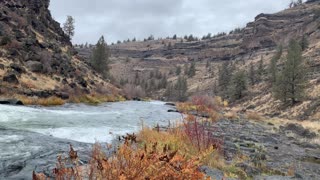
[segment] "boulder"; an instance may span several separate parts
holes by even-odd
[[[212,179],[218,179],[216,180],[226,179],[226,177],[225,177],[223,172],[217,169],[215,169],[205,166],[203,166],[199,168],[199,170],[208,176]]]
[[[78,79],[78,84],[85,88],[88,86],[87,82],[84,78],[80,77]]]
[[[131,99],[134,101],[142,101],[142,99],[138,97],[135,97]]]
[[[41,63],[37,61],[28,61],[26,64],[29,70],[33,72],[41,72],[43,71],[43,67],[42,63]]]
[[[19,81],[16,76],[15,73],[11,72],[7,73],[3,78],[3,81],[14,84],[18,84],[19,82]]]
[[[27,72],[26,71],[22,66],[18,64],[13,63],[9,65],[11,66],[10,67],[14,70],[20,74],[23,73]]]
[[[175,103],[165,103],[165,105],[172,106],[176,106]]]
[[[24,105],[23,102],[17,99],[0,99],[0,104],[15,105]]]
[[[169,109],[168,112],[180,112],[177,110]]]
[[[56,92],[56,94],[55,92],[56,96],[60,98],[65,100],[68,99],[69,99],[69,94],[65,92]]]
[[[313,132],[308,129],[306,129],[302,126],[298,124],[288,123],[290,124],[287,124],[284,128],[285,131],[290,131],[300,136],[305,138],[309,138],[311,139],[316,137],[317,135],[317,134]]]

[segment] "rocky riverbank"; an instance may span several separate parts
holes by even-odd
[[[312,142],[315,138],[320,138],[316,134],[296,124],[290,124],[284,125],[279,128],[275,127],[272,123],[267,123],[250,121],[243,118],[238,119],[240,120],[220,120],[215,125],[208,127],[208,131],[212,132],[215,136],[224,139],[224,156],[228,162],[231,162],[241,154],[247,157],[247,159],[240,163],[236,164],[236,166],[241,167],[248,176],[256,177],[253,179],[320,179],[320,145]],[[207,170],[209,174],[213,172]]]

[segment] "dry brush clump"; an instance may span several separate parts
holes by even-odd
[[[222,101],[218,98],[214,98],[207,96],[193,96],[190,102],[184,103],[180,103],[177,107],[179,111],[185,114],[183,122],[183,128],[187,136],[192,144],[200,151],[207,149],[212,145],[216,148],[220,150],[222,143],[221,139],[213,136],[211,131],[214,130],[211,125],[219,119],[221,115],[217,112],[222,106]]]
[[[79,166],[77,152],[70,146],[69,158],[58,157],[58,161],[56,167],[53,171],[55,176],[54,178],[58,180],[73,179],[95,179],[118,180],[132,179],[143,180],[148,179],[152,180],[163,179],[188,179],[193,180],[204,179],[204,174],[198,170],[199,164],[198,165],[199,158],[195,157],[193,159],[189,158],[188,159],[184,156],[178,153],[178,150],[173,150],[167,145],[161,147],[158,143],[146,144],[141,148],[136,142],[136,135],[130,135],[125,138],[125,142],[119,146],[116,152],[112,156],[107,156],[103,150],[101,144],[95,144],[93,148],[91,159],[88,165],[83,166]],[[44,175],[33,172],[33,179],[37,180],[48,179]],[[67,167],[66,165],[68,161],[74,165]],[[108,146],[109,150],[112,147]]]
[[[123,89],[123,92],[128,99],[137,98],[144,98],[146,95],[145,91],[143,90],[141,86],[137,86],[130,84],[126,84]]]

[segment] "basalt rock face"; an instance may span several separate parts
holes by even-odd
[[[69,38],[65,35],[60,27],[60,24],[53,20],[48,9],[49,4],[49,0],[45,0],[41,1],[39,0],[17,1],[5,0],[0,2],[0,37],[3,53],[2,57],[5,57],[23,65],[30,61],[37,61],[47,65],[47,69],[42,72],[45,73],[54,73],[69,74],[76,70],[71,66],[71,60],[68,56],[63,56],[60,47],[70,48],[72,46]]]
[[[303,4],[299,6],[285,10],[275,14],[261,14],[256,17],[254,22],[248,23],[244,31],[243,42],[242,46],[247,49],[256,49],[263,48],[274,47],[278,44],[286,45],[291,38],[299,38],[304,35],[308,35],[310,38],[310,40],[319,39],[320,35],[318,30],[319,18],[319,14],[316,12],[319,11],[320,5],[320,1],[309,1],[309,3]]]
[[[249,54],[262,49],[268,49],[272,50],[281,44],[286,45],[291,38],[299,39],[304,35],[310,36],[310,41],[315,41],[320,38],[320,33],[318,30],[318,25],[320,22],[319,15],[316,11],[320,9],[320,1],[314,0],[293,8],[292,8],[273,14],[259,14],[253,22],[248,23],[246,27],[240,32],[239,31],[205,40],[189,42],[185,41],[181,42],[181,39],[173,40],[171,38],[171,47],[168,47],[169,39],[140,42],[135,42],[123,43],[111,46],[110,45],[111,52],[114,57],[126,57],[142,59],[148,58],[154,56],[159,57],[163,57],[168,59],[178,57],[183,57],[193,61],[193,59],[200,60],[209,59],[218,61],[219,60],[232,60]],[[91,51],[86,48],[78,48],[80,55],[88,59]]]
[[[17,0],[4,0],[0,2],[0,63],[4,66],[0,70],[0,80],[5,81],[4,75],[13,72],[19,81],[14,81],[14,85],[20,82],[17,92],[25,94],[25,90],[50,90],[75,89],[79,92],[88,92],[93,91],[97,87],[89,86],[85,87],[81,86],[71,86],[71,84],[77,84],[77,79],[82,78],[82,85],[90,81],[96,81],[96,84],[107,85],[98,75],[96,75],[90,67],[76,56],[76,52],[72,46],[70,39],[62,30],[59,23],[53,19],[49,10],[49,0],[27,0],[23,1]],[[19,71],[9,64],[14,64],[18,67],[22,67],[23,71]],[[2,87],[10,89],[10,81],[8,85]],[[82,77],[86,77],[84,80]]]

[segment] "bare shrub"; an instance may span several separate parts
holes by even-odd
[[[96,92],[100,94],[109,94],[113,92],[110,92],[110,88],[107,86],[101,84],[97,84],[99,85],[96,85]]]
[[[220,103],[219,105],[215,98],[207,95],[200,95],[198,96],[192,96],[191,99],[192,104],[200,106],[200,105],[205,106],[208,108],[214,109],[218,109],[218,106],[220,106]]]
[[[130,84],[126,84],[123,89],[123,91],[125,95],[128,99],[137,98],[144,98],[146,95],[145,91],[140,87],[142,86],[137,86]]]

